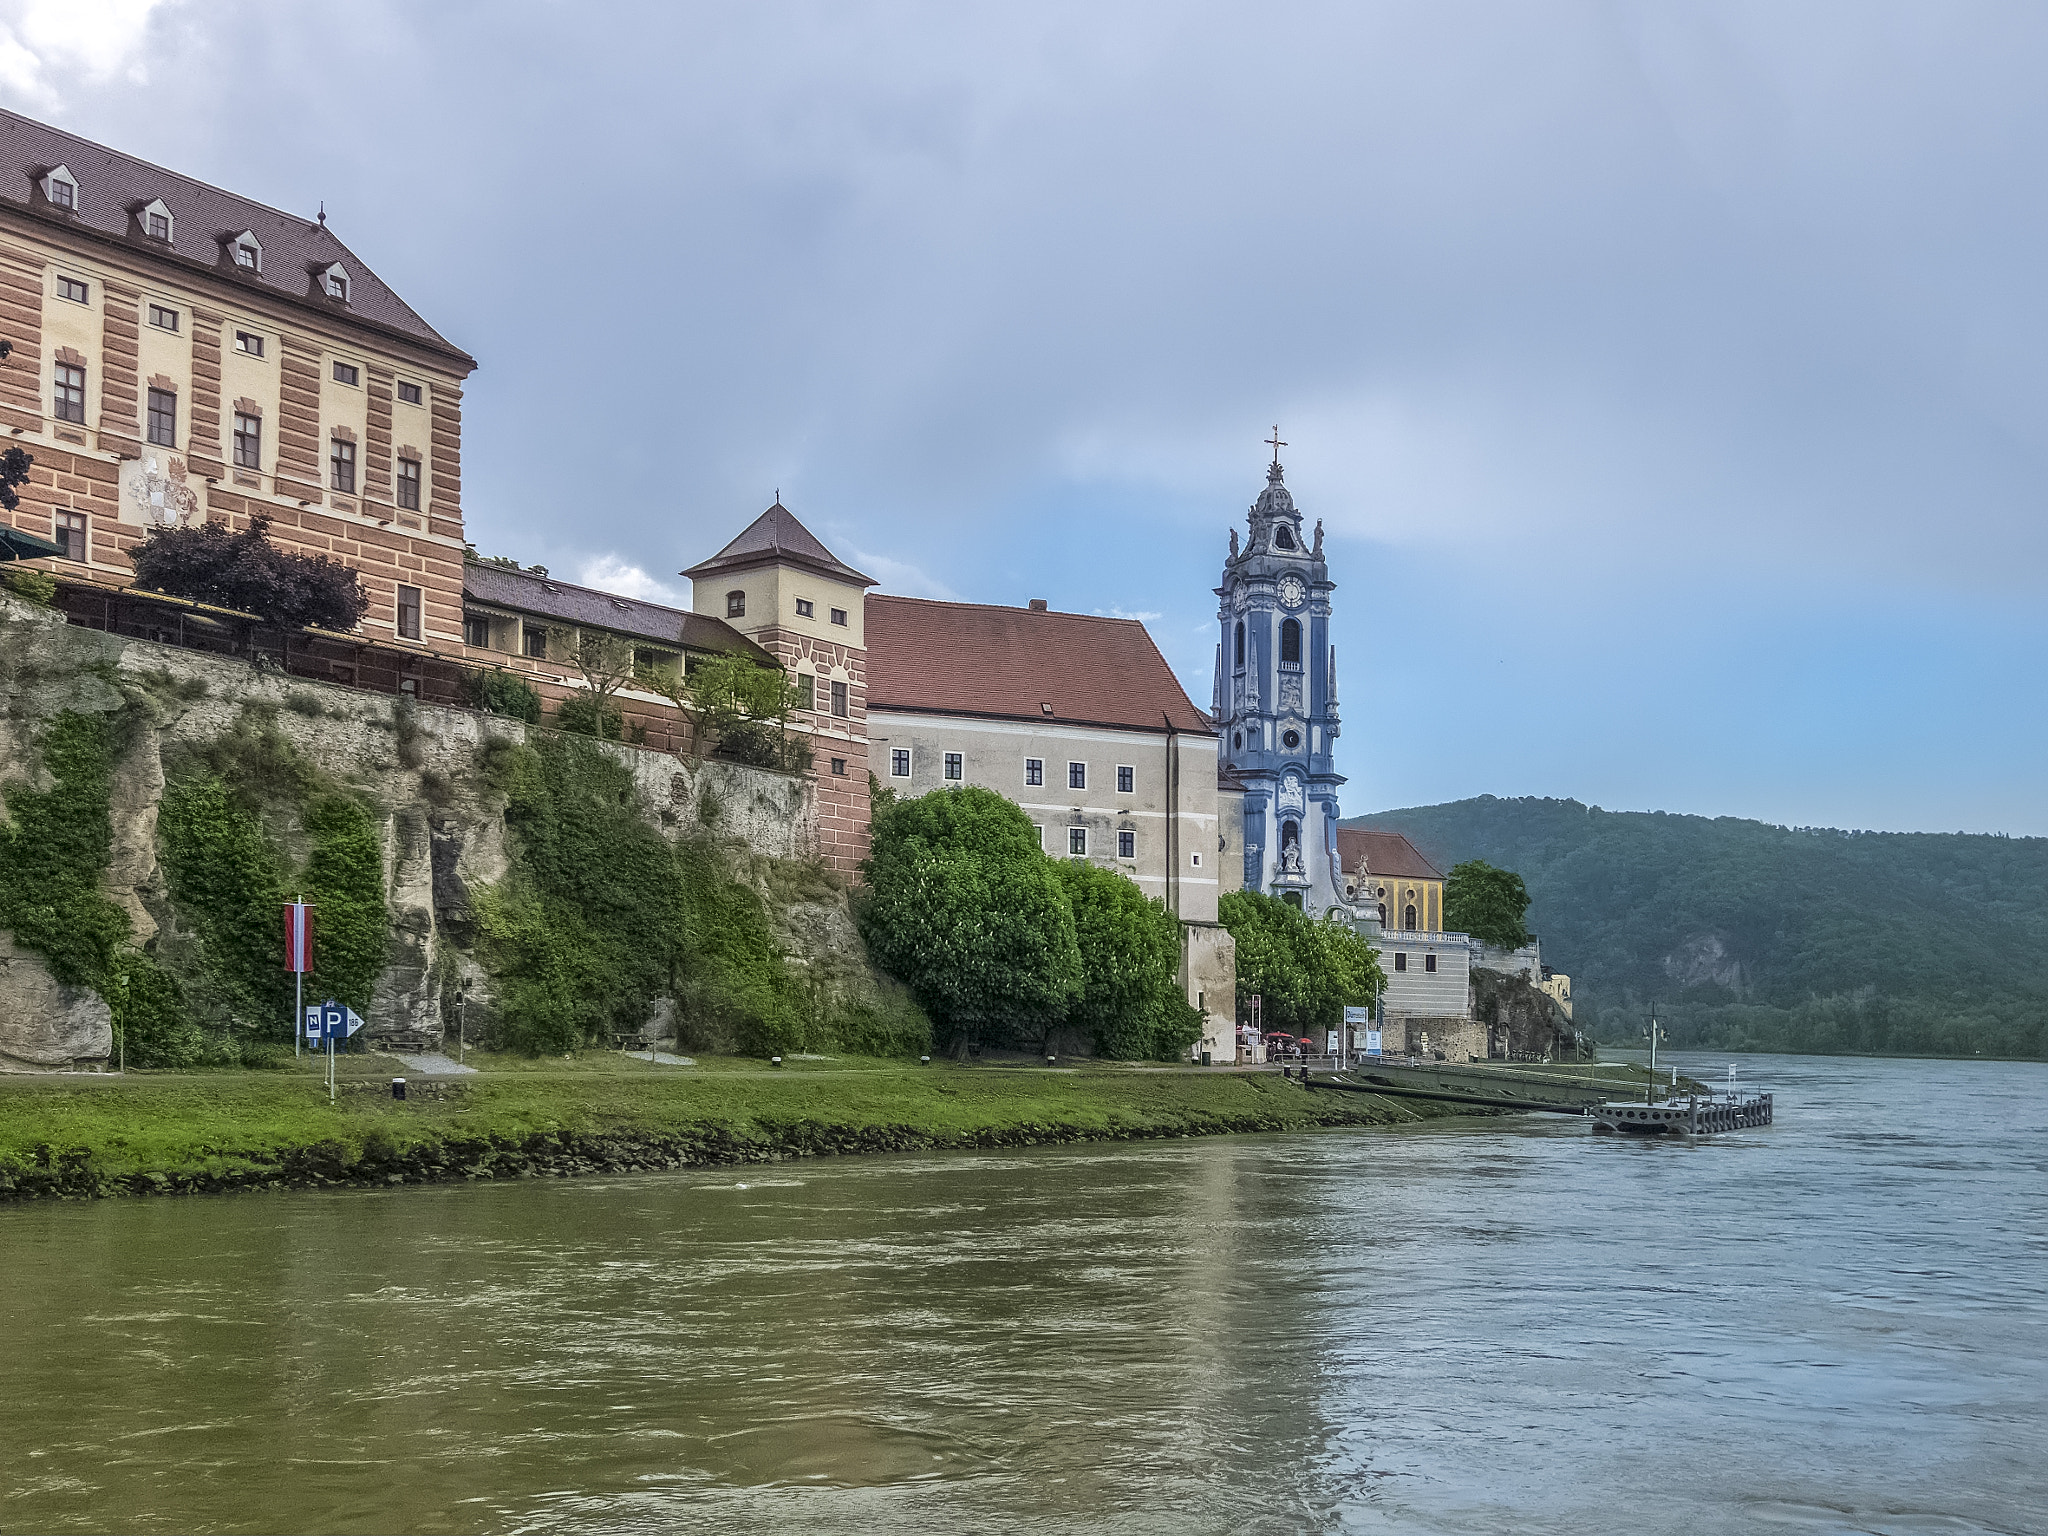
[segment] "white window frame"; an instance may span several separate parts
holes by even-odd
[[[143,233],[149,238],[171,243],[175,235],[175,218],[167,204],[160,197],[144,207],[138,214],[138,221]],[[150,222],[152,216],[164,218],[166,228],[165,233],[160,236],[150,233]]]
[[[942,768],[943,778],[950,782],[964,782],[964,752],[947,752],[943,754]]]
[[[251,230],[245,229],[231,237],[228,243],[231,263],[237,270],[248,271],[260,275],[263,269],[263,249],[260,241],[256,238]],[[246,251],[252,259],[245,264],[241,258]]]
[[[47,201],[70,212],[76,213],[79,208],[80,191],[76,177],[69,171],[68,166],[61,165],[44,174],[43,191]],[[69,201],[59,202],[52,189],[59,184],[65,185],[69,191]]]
[[[1202,867],[1202,854],[1198,851],[1191,853],[1191,867],[1198,869]]]
[[[907,779],[913,776],[914,761],[911,749],[900,749],[892,748],[890,762],[891,777]]]
[[[1123,829],[1118,831],[1118,855],[1119,859],[1135,860],[1137,856],[1135,830]],[[1125,851],[1128,845],[1129,852]]]
[[[1068,765],[1067,788],[1071,790],[1087,791],[1087,763],[1069,760]],[[1079,770],[1077,783],[1076,770]]]
[[[1044,787],[1044,759],[1027,757],[1024,761],[1024,783],[1026,787]]]
[[[338,262],[330,265],[320,273],[321,291],[324,296],[346,304],[350,301],[351,279],[346,269]]]
[[[1117,794],[1135,794],[1135,765],[1121,765],[1116,765]],[[1129,787],[1125,787],[1128,780]]]
[[[1084,826],[1070,826],[1068,830],[1068,857],[1088,857],[1089,829]],[[1077,839],[1079,843],[1078,850],[1075,846]]]

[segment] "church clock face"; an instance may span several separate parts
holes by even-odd
[[[1282,577],[1278,585],[1278,596],[1283,606],[1289,609],[1298,609],[1302,604],[1306,595],[1303,582],[1292,574]]]

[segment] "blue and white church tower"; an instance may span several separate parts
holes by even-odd
[[[1334,771],[1333,748],[1339,725],[1334,649],[1329,636],[1333,583],[1328,576],[1319,521],[1310,544],[1302,535],[1301,516],[1284,482],[1276,427],[1266,486],[1249,512],[1249,538],[1241,552],[1234,529],[1218,595],[1220,629],[1214,714],[1221,734],[1221,765],[1244,785],[1244,887],[1289,899],[1316,917],[1334,908],[1348,912],[1336,843],[1341,777]]]

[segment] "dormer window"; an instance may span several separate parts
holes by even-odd
[[[330,298],[346,303],[349,298],[350,278],[340,263],[329,265],[321,275],[321,284],[323,292]]]
[[[168,206],[159,198],[141,210],[139,217],[144,232],[152,239],[168,242],[173,238],[173,220]]]
[[[47,173],[43,180],[44,195],[51,205],[69,211],[77,211],[79,198],[77,182],[66,166],[60,166]]]
[[[232,237],[230,244],[230,253],[235,266],[241,270],[252,273],[260,273],[262,266],[262,247],[252,231],[245,230]]]

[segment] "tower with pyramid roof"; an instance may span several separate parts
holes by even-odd
[[[1303,537],[1302,518],[1284,481],[1277,434],[1266,486],[1249,512],[1249,536],[1241,551],[1234,531],[1218,594],[1220,629],[1214,714],[1221,732],[1220,767],[1244,786],[1243,883],[1246,888],[1280,896],[1315,916],[1346,905],[1335,838],[1341,777],[1334,769],[1333,747],[1339,731],[1334,649],[1329,639],[1332,583],[1323,557],[1320,522],[1310,540]]]
[[[867,855],[870,813],[864,618],[865,594],[875,581],[841,561],[779,500],[714,556],[679,573],[693,581],[693,610],[729,624],[773,655],[797,683],[801,707],[791,724],[811,737],[817,805],[819,854],[833,867],[851,871]]]

